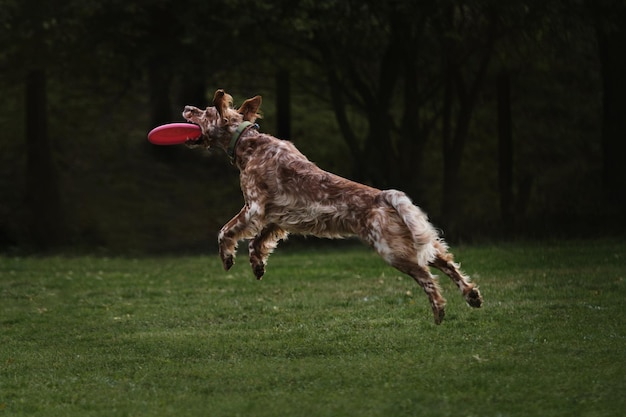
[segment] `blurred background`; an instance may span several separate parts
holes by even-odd
[[[626,190],[626,7],[624,0],[533,1],[297,0],[246,1],[242,0],[53,0],[43,1],[0,0],[0,252],[90,251],[133,254],[210,250],[221,226],[237,213],[243,204],[236,170],[221,151],[188,150],[183,146],[153,146],[146,140],[147,131],[162,123],[182,121],[180,114],[186,103],[205,108],[218,87],[234,96],[236,105],[257,94],[263,95],[261,130],[292,142],[323,169],[381,188],[398,188],[408,193],[446,233],[447,240],[470,242],[493,239],[625,236]]]

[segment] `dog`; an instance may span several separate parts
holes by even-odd
[[[426,214],[399,190],[381,190],[346,179],[325,171],[310,161],[290,142],[259,132],[255,122],[260,116],[261,95],[246,100],[238,109],[233,108],[232,97],[220,88],[214,95],[213,105],[204,110],[186,105],[182,114],[185,119],[201,128],[202,135],[199,139],[187,141],[189,145],[223,149],[240,172],[240,182],[245,202],[244,208],[221,229],[218,236],[219,254],[226,271],[233,267],[238,241],[249,239],[249,260],[256,279],[261,279],[265,273],[267,260],[280,240],[285,240],[290,233],[329,238],[357,236],[372,247],[388,264],[409,275],[419,284],[428,296],[436,324],[440,324],[445,317],[445,302],[436,278],[430,272],[429,267],[434,267],[447,274],[458,287],[470,307],[481,307],[483,300],[478,288],[460,269],[454,261],[446,243],[429,221]]]

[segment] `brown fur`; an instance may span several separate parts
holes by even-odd
[[[381,190],[351,181],[320,169],[297,150],[293,144],[249,128],[241,134],[234,151],[233,163],[240,169],[240,181],[245,203],[240,212],[221,229],[218,240],[220,256],[226,271],[233,266],[238,241],[249,239],[249,258],[255,276],[260,280],[264,274],[267,259],[280,240],[292,233],[332,238],[358,236],[372,247],[391,265],[414,278],[428,295],[436,324],[440,324],[445,314],[445,301],[435,278],[430,273],[429,266],[440,269],[454,281],[471,307],[481,307],[482,299],[477,287],[459,269],[443,240],[428,220],[426,214],[403,193],[395,190]],[[260,96],[246,100],[238,110],[232,109],[232,97],[222,90],[216,90],[212,106],[203,111],[190,105],[184,108],[183,117],[201,127],[203,135],[197,142],[208,148],[215,147],[227,150],[236,129],[244,121],[253,123],[259,116]]]

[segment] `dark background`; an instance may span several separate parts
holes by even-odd
[[[31,2],[0,0],[0,251],[84,250],[131,254],[204,250],[215,243],[216,231],[242,207],[237,172],[219,150],[208,153],[179,146],[159,147],[147,143],[146,132],[160,124],[180,120],[184,104],[205,107],[216,88],[225,88],[238,104],[257,93],[264,97],[261,130],[291,141],[323,169],[382,188],[405,190],[455,242],[494,239],[624,236],[626,205],[626,1],[552,1],[278,0],[258,2],[239,0],[86,1],[76,0]]]

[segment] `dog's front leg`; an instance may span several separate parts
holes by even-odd
[[[249,243],[249,257],[251,266],[257,279],[261,279],[265,272],[265,268],[268,257],[278,244],[279,240],[287,238],[288,233],[276,225],[274,224],[269,224],[256,236]]]
[[[252,210],[249,205],[245,205],[242,210],[225,225],[222,228],[218,237],[219,253],[225,270],[229,270],[233,266],[238,242],[238,240],[252,238],[258,232],[257,222],[255,221],[258,210]]]

